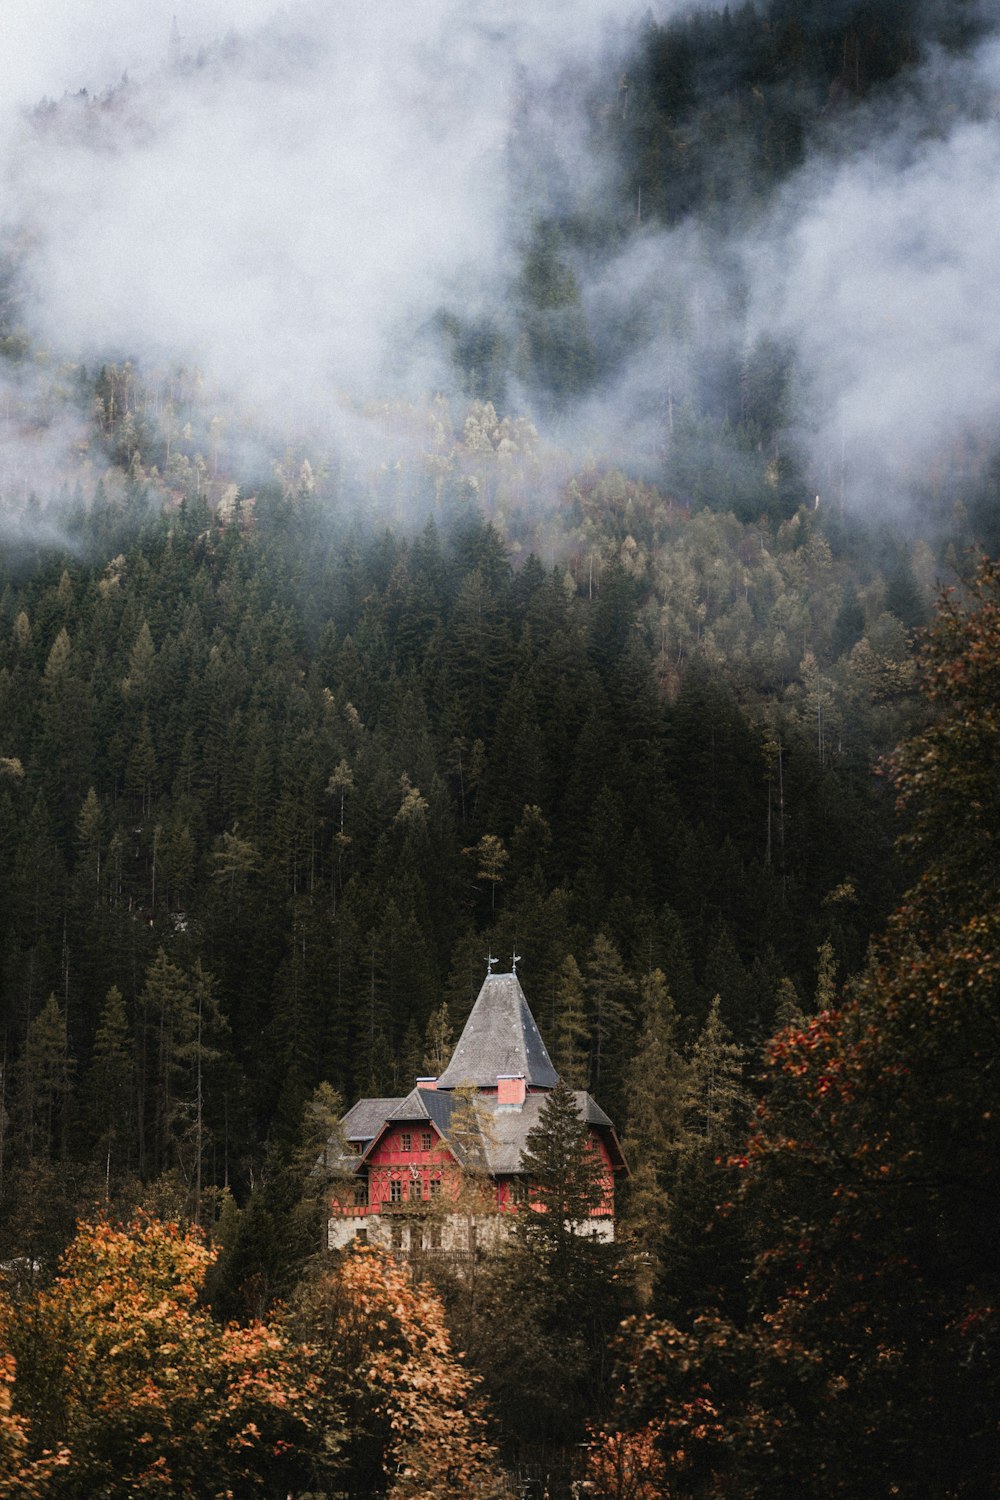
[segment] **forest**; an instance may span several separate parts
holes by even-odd
[[[500,1497],[544,1485],[551,1500],[985,1497],[1000,1485],[995,1197],[1000,646],[996,412],[936,401],[919,450],[897,414],[874,440],[845,396],[833,443],[814,349],[789,322],[761,323],[754,277],[736,255],[801,193],[802,174],[847,172],[867,134],[900,153],[935,150],[954,123],[943,83],[996,40],[986,6],[764,1],[639,16],[585,62],[519,74],[503,167],[522,230],[489,296],[435,298],[371,387],[311,390],[307,354],[289,375],[272,339],[268,409],[212,366],[142,333],[60,342],[42,314],[55,254],[33,226],[2,221],[0,284],[0,1497]],[[465,1263],[323,1249],[330,1181],[318,1165],[344,1111],[360,1097],[402,1095],[449,1056],[488,968],[513,961],[557,1071],[612,1117],[628,1163],[610,1246],[571,1232],[595,1191],[560,1092],[527,1143],[536,1182],[566,1211],[517,1215],[508,1246]],[[302,51],[233,34],[189,48],[175,24],[164,78],[35,102],[19,126],[33,151],[112,163],[165,132],[158,90],[217,100],[236,81],[308,72]],[[565,172],[552,119],[579,115],[596,174]],[[656,244],[676,259],[649,279],[626,270]],[[836,354],[861,387],[862,330]],[[978,130],[986,97],[970,87],[962,122]]]

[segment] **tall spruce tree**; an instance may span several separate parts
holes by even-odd
[[[113,1185],[135,1161],[137,1139],[135,1054],[123,996],[115,985],[108,992],[98,1024],[90,1067],[84,1081],[85,1112],[92,1136],[94,1158],[102,1177],[105,1197],[110,1199]]]
[[[555,993],[554,1062],[557,1070],[564,1082],[572,1089],[582,1089],[587,1087],[589,1075],[589,1052],[590,1032],[586,1011],[584,982],[576,959],[569,953],[560,966]]]
[[[688,1097],[690,1068],[680,1050],[678,1016],[663,973],[656,969],[641,982],[641,1029],[635,1050],[626,1070],[626,1094],[629,1106],[622,1143],[631,1174],[624,1197],[622,1232],[627,1234],[637,1293],[643,1306],[649,1303],[654,1286],[662,1271],[670,1218],[670,1191],[681,1147],[685,1102]]]
[[[586,1416],[602,1408],[609,1374],[607,1355],[610,1337],[624,1310],[622,1281],[615,1276],[617,1248],[598,1239],[590,1227],[592,1214],[605,1200],[607,1189],[602,1160],[581,1117],[574,1093],[561,1080],[546,1098],[536,1126],[528,1133],[520,1164],[530,1185],[528,1203],[517,1213],[505,1252],[481,1273],[470,1346],[505,1424],[531,1444],[556,1446],[580,1440]],[[509,1316],[511,1306],[519,1309],[516,1319]]]
[[[731,1153],[742,1145],[754,1100],[745,1078],[746,1054],[722,1019],[720,998],[715,996],[704,1025],[690,1049],[683,1106],[683,1123],[673,1175],[669,1244],[656,1294],[657,1303],[675,1311],[700,1306],[727,1290],[730,1295],[740,1296],[745,1248],[739,1224],[716,1211]]]

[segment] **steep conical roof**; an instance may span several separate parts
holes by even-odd
[[[524,1074],[527,1087],[552,1088],[558,1079],[516,974],[487,975],[447,1068],[438,1080],[438,1087],[446,1089],[468,1084],[481,1088],[496,1086],[498,1076]]]

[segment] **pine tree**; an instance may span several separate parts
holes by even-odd
[[[349,1178],[344,1165],[350,1154],[340,1124],[344,1111],[344,1099],[328,1082],[321,1082],[304,1105],[299,1137],[291,1164],[292,1173],[298,1185],[298,1199],[294,1213],[304,1239],[320,1249],[326,1246],[326,1228],[333,1187]]]
[[[772,1032],[777,1032],[792,1026],[800,1026],[805,1020],[798,992],[792,980],[784,976],[780,982],[775,997]]]
[[[553,1060],[557,1071],[570,1089],[586,1089],[588,1084],[590,1030],[586,1016],[584,981],[575,958],[570,953],[564,960],[560,968],[555,992],[555,1015]]]
[[[351,836],[346,830],[346,809],[347,793],[354,791],[354,779],[352,770],[347,760],[342,758],[331,775],[327,787],[327,795],[334,799],[336,824],[334,833],[335,863],[332,883],[335,913],[337,897],[343,886],[343,863],[352,842]]]
[[[87,1113],[93,1137],[95,1158],[102,1172],[105,1196],[110,1199],[113,1179],[119,1178],[134,1158],[136,1127],[135,1117],[135,1075],[134,1046],[130,1034],[124,1001],[120,991],[114,985],[108,992],[95,1035],[93,1054],[84,1087]]]
[[[586,963],[587,992],[590,1005],[593,1046],[592,1076],[594,1090],[602,1087],[602,1070],[607,1073],[607,1056],[610,1051],[612,1083],[616,1072],[624,1057],[627,1014],[626,998],[632,990],[632,982],[625,973],[619,950],[603,931],[595,939]]]
[[[745,1051],[735,1040],[721,1016],[721,998],[716,994],[711,1003],[708,1017],[691,1051],[689,1089],[686,1102],[689,1128],[714,1153],[723,1152],[735,1144],[745,1130],[749,1109],[749,1097],[744,1081]]]
[[[556,1445],[580,1441],[584,1420],[601,1405],[610,1371],[607,1356],[609,1339],[623,1312],[623,1281],[617,1275],[618,1249],[590,1232],[593,1212],[605,1203],[608,1190],[601,1157],[593,1147],[573,1094],[561,1080],[545,1099],[522,1153],[521,1166],[529,1185],[529,1203],[515,1215],[512,1234],[503,1255],[480,1271],[470,1342],[504,1422],[528,1441]],[[510,1307],[519,1309],[516,1320],[509,1317]]]
[[[836,1002],[836,961],[832,943],[827,939],[818,949],[817,975],[815,1001],[815,1009],[817,1013],[827,1010]]]
[[[23,1141],[28,1157],[50,1162],[65,1149],[73,1063],[69,1056],[65,1013],[60,1007],[54,994],[50,994],[46,1003],[30,1025],[19,1071],[19,1117]]]
[[[99,898],[102,865],[103,813],[94,788],[90,786],[77,820],[76,831],[86,883],[91,897],[91,904],[96,906]]]
[[[437,1078],[444,1072],[450,1059],[453,1048],[453,1037],[454,1033],[450,1017],[450,1010],[446,1000],[430,1014],[424,1037],[424,1050],[422,1064],[427,1077]]]
[[[546,1097],[536,1126],[527,1134],[520,1168],[530,1185],[530,1201],[539,1211],[518,1214],[515,1231],[524,1244],[529,1245],[549,1264],[570,1258],[592,1215],[605,1201],[607,1191],[600,1158],[593,1149],[587,1126],[581,1120],[575,1095],[561,1079]]]
[[[397,1070],[397,1087],[402,1093],[411,1088],[415,1079],[423,1075],[425,1071],[423,1065],[424,1050],[419,1028],[415,1017],[411,1015],[406,1024]]]
[[[207,1072],[218,1056],[218,1044],[226,1030],[215,995],[214,981],[197,962],[189,974],[171,962],[162,947],[147,973],[140,999],[138,1033],[140,1060],[139,1089],[140,1165],[143,1175],[151,1176],[180,1164],[187,1180],[196,1219],[200,1211],[203,1165],[209,1134],[205,1105]]]
[[[636,1287],[641,1303],[647,1305],[663,1268],[664,1248],[670,1221],[670,1187],[676,1167],[683,1129],[684,1105],[689,1093],[689,1068],[680,1053],[678,1017],[662,971],[655,970],[641,982],[641,1031],[624,1079],[629,1107],[621,1146],[631,1171],[621,1225],[632,1241]]]
[[[488,882],[491,889],[491,916],[495,911],[497,886],[503,882],[505,869],[509,859],[509,855],[500,837],[493,834],[484,834],[471,852],[475,854],[477,866],[476,879]]]
[[[726,1178],[728,1157],[743,1143],[753,1100],[744,1080],[745,1054],[722,1019],[719,996],[714,997],[705,1024],[689,1052],[683,1126],[673,1175],[670,1237],[656,1298],[659,1305],[677,1312],[701,1305],[725,1294],[739,1296],[745,1273],[745,1247],[741,1225],[716,1212]]]

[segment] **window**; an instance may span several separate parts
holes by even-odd
[[[429,1229],[429,1234],[430,1248],[435,1249],[440,1249],[442,1244],[442,1227],[440,1223],[432,1223]]]
[[[400,1138],[401,1150],[405,1153],[409,1153],[411,1150],[411,1132],[402,1132]]]
[[[429,1131],[421,1132],[421,1150],[427,1152],[431,1150],[432,1144],[432,1136]]]
[[[363,1227],[356,1230],[354,1238],[356,1242],[361,1245],[366,1245],[368,1242],[368,1229]]]
[[[354,1184],[354,1203],[358,1206],[366,1206],[368,1203],[368,1184],[366,1180],[360,1180]]]
[[[395,1203],[400,1203],[403,1199],[403,1183],[398,1179],[392,1179],[390,1183],[390,1202]]]
[[[398,1250],[402,1248],[403,1240],[403,1225],[398,1222],[394,1222],[391,1228],[391,1240],[393,1248]]]
[[[440,1177],[434,1177],[430,1179],[430,1194],[431,1198],[439,1197],[441,1193],[441,1181]]]

